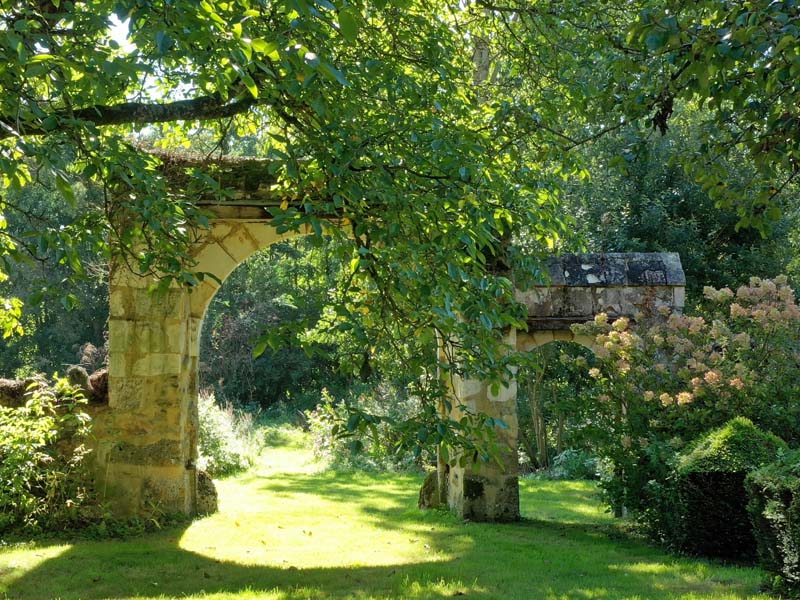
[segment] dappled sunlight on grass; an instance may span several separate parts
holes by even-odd
[[[610,524],[615,523],[613,518],[600,503],[596,482],[586,481],[555,481],[520,479],[521,512],[524,517],[533,516],[540,520],[552,520],[567,523]]]
[[[756,593],[762,573],[755,569],[728,567],[671,557],[640,542],[607,533],[617,531],[615,521],[601,510],[592,482],[522,481],[521,492],[524,521],[516,524],[463,523],[447,512],[417,510],[416,501],[422,475],[321,472],[296,431],[274,438],[282,445],[268,448],[258,466],[244,475],[219,481],[220,512],[184,526],[125,540],[32,546],[0,550],[0,598],[18,600],[101,600],[148,600],[182,598],[209,600],[440,600],[459,596],[479,600],[555,600],[580,598],[662,600],[721,600],[768,599]]]
[[[30,542],[17,544],[7,547],[0,547],[0,582],[10,583],[49,560],[55,559],[68,551],[72,546],[68,544],[57,544],[51,545]]]
[[[257,468],[246,476],[217,482],[221,512],[194,523],[183,533],[179,545],[182,549],[215,559],[247,564],[264,564],[297,568],[336,566],[396,565],[447,560],[452,556],[449,550],[432,545],[429,534],[438,529],[436,524],[427,524],[423,514],[413,508],[413,497],[421,481],[420,476],[353,473],[320,472],[309,450],[294,441],[291,447],[268,448]],[[456,551],[465,551],[461,543]]]
[[[657,575],[668,573],[677,567],[673,564],[669,564],[657,562],[651,563],[640,563],[621,565],[609,565],[608,568],[612,571],[618,571],[622,573],[631,573]]]

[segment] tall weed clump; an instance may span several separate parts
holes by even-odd
[[[28,390],[25,405],[13,408],[0,406],[0,532],[15,530],[36,531],[74,526],[82,520],[85,508],[90,504],[91,489],[86,466],[87,449],[85,444],[90,430],[90,418],[84,411],[86,401],[81,391],[70,385],[66,379],[56,377],[52,385],[42,377],[33,382]]]
[[[229,403],[219,406],[213,393],[207,390],[201,392],[198,399],[199,433],[198,447],[199,453],[198,466],[213,476],[226,476],[246,470],[254,464],[263,448],[263,436],[260,431],[253,413],[235,408]]]
[[[321,400],[315,409],[304,412],[310,433],[315,458],[331,468],[345,470],[389,471],[402,471],[417,469],[423,461],[430,461],[432,457],[403,452],[403,433],[390,425],[417,414],[420,410],[419,400],[412,396],[408,396],[385,384],[348,398],[346,402],[336,400],[327,390],[323,390]],[[352,408],[380,417],[369,423],[366,435],[355,435]]]

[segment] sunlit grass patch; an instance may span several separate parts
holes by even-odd
[[[421,475],[320,472],[301,434],[291,431],[275,439],[256,467],[244,475],[219,481],[220,512],[184,526],[121,541],[77,542],[71,545],[41,543],[0,550],[0,598],[20,600],[121,599],[285,600],[350,599],[365,600],[466,598],[507,600],[566,599],[582,598],[664,600],[769,598],[758,594],[760,571],[676,558],[635,540],[606,535],[617,526],[599,505],[592,482],[523,481],[521,487],[523,522],[516,524],[463,523],[449,513],[417,510],[416,501]]]

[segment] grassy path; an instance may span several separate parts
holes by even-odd
[[[252,600],[339,599],[417,599],[461,597],[479,599],[722,599],[769,598],[756,592],[761,574],[756,569],[730,568],[672,557],[638,542],[608,537],[614,526],[593,500],[591,485],[580,482],[522,482],[524,522],[512,525],[462,524],[448,514],[418,511],[415,507],[420,478],[406,475],[335,474],[318,472],[297,436],[287,433],[264,456],[261,466],[244,476],[219,482],[220,512],[184,527],[122,541],[37,544],[0,549],[0,598],[18,600],[187,598]]]

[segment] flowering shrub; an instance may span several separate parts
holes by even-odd
[[[666,527],[647,516],[658,504],[670,505],[669,481],[675,465],[675,455],[687,442],[735,417],[743,416],[794,445],[800,444],[800,404],[796,400],[798,390],[797,367],[800,362],[800,309],[784,276],[771,280],[752,279],[738,290],[705,288],[705,304],[696,316],[670,314],[666,308],[638,319],[635,326],[625,317],[612,322],[602,313],[590,324],[575,327],[576,334],[593,338],[596,359],[588,374],[594,378],[598,413],[594,425],[599,454],[610,461],[614,468],[602,483],[612,506],[631,509],[660,535]]]

